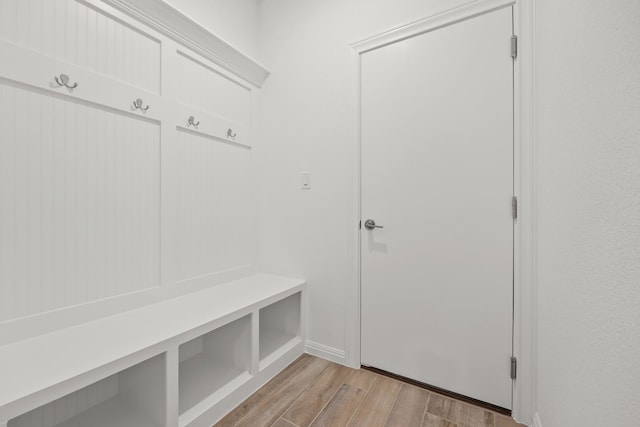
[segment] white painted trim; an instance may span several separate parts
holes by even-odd
[[[178,426],[179,416],[179,345],[172,345],[165,353],[165,368],[166,382],[165,397],[166,401],[165,414],[166,426]]]
[[[213,34],[202,25],[162,0],[101,0],[107,4],[112,6],[175,41],[187,47],[207,59],[258,87],[262,85],[270,73],[265,67],[237,49],[227,42]]]
[[[307,340],[305,343],[305,352],[311,355],[315,356],[344,365],[345,363],[345,352],[341,350],[322,344],[315,342]]]
[[[361,333],[360,266],[361,262],[360,233],[360,213],[361,209],[360,202],[360,113],[361,109],[360,100],[360,52],[351,46],[349,50],[351,70],[349,78],[350,97],[353,103],[351,111],[352,116],[350,121],[353,125],[351,129],[352,153],[353,164],[348,186],[351,209],[348,226],[349,234],[349,240],[348,255],[351,260],[350,267],[350,285],[346,287],[345,298],[347,308],[345,317],[346,325],[345,362],[347,366],[358,369],[361,365],[361,352],[360,341]]]
[[[542,427],[542,425],[539,414],[537,411],[534,415],[533,419],[533,423],[532,426],[535,427]]]
[[[350,255],[352,262],[350,285],[346,293],[347,308],[346,345],[345,359],[348,366],[360,367],[360,240],[359,236],[360,208],[360,55],[368,51],[505,7],[514,6],[514,28],[519,37],[519,54],[514,67],[515,103],[515,173],[514,192],[519,198],[519,218],[515,225],[514,236],[514,353],[519,361],[518,379],[514,383],[512,408],[515,419],[530,424],[535,408],[535,249],[535,177],[534,126],[535,120],[534,85],[533,24],[534,0],[479,0],[382,33],[350,45],[352,105],[353,172],[349,184],[352,214],[349,225],[350,235]]]
[[[359,54],[375,49],[409,38],[447,26],[481,15],[503,8],[514,5],[517,0],[478,0],[475,2],[442,12],[384,32],[357,42],[351,44],[351,48]]]
[[[514,190],[519,199],[519,216],[515,226],[514,289],[514,354],[518,360],[518,377],[513,383],[513,404],[512,415],[515,420],[527,425],[531,425],[537,405],[535,384],[536,372],[536,244],[536,187],[535,183],[536,167],[535,136],[535,28],[534,21],[535,0],[518,0],[514,8],[514,30],[518,37],[518,57],[515,62],[514,77],[515,97],[514,110],[515,126],[516,170]]]

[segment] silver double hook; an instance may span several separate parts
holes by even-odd
[[[194,116],[190,116],[187,121],[187,126],[191,126],[196,127],[200,124],[199,120],[197,123],[195,120]]]
[[[138,109],[144,112],[145,112],[149,109],[149,105],[145,106],[147,107],[142,107],[143,103],[143,100],[139,98],[135,100],[134,99],[132,109],[134,110]]]
[[[74,89],[78,86],[78,82],[74,82],[71,86],[69,83],[70,79],[68,75],[64,74],[60,74],[60,76],[55,76],[54,78],[56,83],[60,86],[64,86],[70,89]]]

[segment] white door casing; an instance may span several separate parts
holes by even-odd
[[[510,204],[513,193],[513,64],[509,47],[513,28],[511,7],[505,7],[360,54],[361,160],[361,219],[371,218],[386,228],[361,232],[362,363],[506,408],[512,408],[509,363],[512,352],[513,280],[513,223]]]

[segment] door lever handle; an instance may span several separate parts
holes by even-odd
[[[365,221],[364,225],[367,230],[372,230],[376,228],[384,228],[383,226],[377,225],[376,224],[374,220],[370,219],[369,219]]]

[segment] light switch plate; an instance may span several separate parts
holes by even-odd
[[[301,172],[302,187],[300,188],[303,190],[309,190],[311,189],[310,184],[310,172]]]

